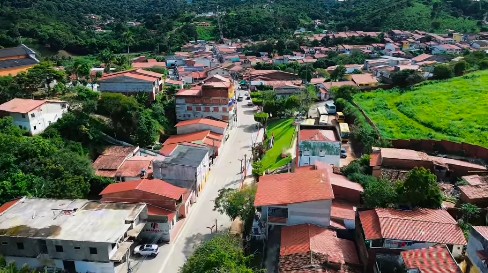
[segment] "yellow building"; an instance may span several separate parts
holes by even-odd
[[[23,71],[26,71],[38,63],[40,61],[36,59],[34,51],[24,45],[22,45],[17,47],[11,48],[0,49],[0,76],[7,76],[9,75],[14,76]]]
[[[453,33],[453,39],[455,43],[458,43],[462,41],[463,39],[463,35],[459,33]]]

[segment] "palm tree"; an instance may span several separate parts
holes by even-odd
[[[130,51],[129,53],[129,48],[132,44],[134,41],[133,35],[131,31],[129,30],[124,33],[123,34],[124,39],[127,44],[127,52],[129,55]]]

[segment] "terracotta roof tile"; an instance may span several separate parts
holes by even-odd
[[[102,195],[120,192],[131,191],[136,190],[151,193],[162,196],[172,199],[177,200],[183,197],[181,196],[189,190],[177,187],[166,182],[161,180],[155,179],[141,179],[143,180],[124,182],[111,184],[104,189],[99,195]]]
[[[459,190],[470,199],[484,199],[488,198],[488,184],[483,184],[479,185],[471,185],[459,186]]]
[[[255,200],[255,206],[281,205],[322,200],[329,200],[334,198],[334,196],[328,175],[321,171],[312,170],[296,173],[291,173],[272,175],[262,176],[259,183]]]
[[[331,218],[338,219],[350,220],[354,220],[355,218],[356,211],[356,207],[350,204],[343,202],[337,201],[333,201],[331,211]]]
[[[218,121],[210,119],[204,118],[199,118],[201,119],[196,119],[192,120],[182,121],[176,124],[175,127],[180,127],[192,125],[197,124],[202,124],[220,128],[224,129],[227,128],[228,124],[226,122]]]
[[[153,159],[137,160],[131,159],[126,160],[119,168],[116,173],[116,176],[127,177],[136,177],[140,176],[142,170],[146,170],[147,173],[150,178],[152,175],[152,170],[151,168]]]
[[[17,199],[17,200],[10,201],[5,203],[1,206],[0,207],[0,215],[6,211],[10,208],[17,204],[21,199]]]
[[[177,148],[178,144],[166,144],[168,145],[164,145],[159,152],[161,154],[164,156],[170,156],[175,149]]]
[[[466,241],[462,231],[453,217],[445,210],[421,209],[410,211],[404,211],[392,209],[375,209],[377,210],[364,211],[359,213],[366,240],[371,240],[383,238],[411,241],[438,243],[461,245],[466,245]]]
[[[187,142],[193,142],[198,141],[203,143],[203,142],[210,132],[210,130],[205,130],[207,131],[202,131],[193,133],[177,135],[173,135],[168,138],[164,143],[163,145],[173,144]]]
[[[132,154],[137,147],[131,146],[127,147],[123,146],[109,146],[104,150],[102,154],[104,155],[123,156],[128,156]]]
[[[315,164],[315,168],[319,170],[326,170],[328,174],[332,187],[341,187],[360,192],[364,192],[364,188],[358,183],[351,181],[345,176],[340,174],[334,173],[333,168],[334,168],[332,165],[323,163],[316,160]]]
[[[300,141],[328,141],[329,139],[325,137],[321,130],[315,129],[311,130],[300,130]]]
[[[11,113],[27,113],[37,108],[42,105],[46,102],[45,100],[41,100],[23,99],[16,98],[0,105],[0,111],[3,111]]]
[[[118,168],[122,165],[126,158],[126,156],[120,156],[104,155],[100,155],[95,161],[93,164],[93,167],[98,170],[118,170]]]
[[[152,205],[148,204],[147,205],[148,211],[148,215],[167,216],[169,221],[173,220],[176,214],[176,211],[172,211],[167,209]]]
[[[346,263],[359,265],[360,264],[354,242],[347,240],[338,238],[335,231],[309,224],[301,224],[303,225],[285,226],[282,228],[281,239],[280,256],[283,256],[300,253],[306,253],[310,252],[323,254],[328,256],[329,261],[342,264]]]
[[[472,228],[478,232],[482,236],[486,239],[488,240],[488,226],[473,226]]]
[[[377,166],[381,166],[381,154],[379,153],[374,153],[370,155],[370,166],[372,167]]]
[[[461,270],[445,245],[443,246],[438,246],[426,248],[412,250],[400,252],[404,262],[407,270],[417,269],[419,272],[452,273],[462,273]]]
[[[351,75],[352,82],[353,81],[357,84],[363,84],[378,83],[377,79],[371,74],[355,74]]]

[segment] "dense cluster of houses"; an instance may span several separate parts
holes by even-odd
[[[297,165],[292,172],[262,176],[259,181],[255,202],[256,214],[253,224],[251,238],[258,240],[266,240],[267,250],[265,262],[268,272],[405,272],[440,272],[459,273],[488,272],[486,264],[488,253],[488,226],[475,226],[471,228],[467,239],[458,223],[459,213],[451,206],[445,205],[440,209],[417,209],[411,210],[389,209],[363,209],[360,197],[364,190],[360,184],[350,181],[334,165],[339,156],[332,153],[333,149],[327,148],[336,138],[331,127],[323,126],[297,125],[300,137],[296,141],[313,141],[322,153],[310,161],[310,145],[297,145],[298,152]],[[455,181],[462,176],[470,185],[461,186],[463,202],[477,204],[488,199],[481,190],[488,183],[486,167],[460,160],[434,156],[411,150],[387,148],[375,148],[370,157],[374,176],[389,180],[393,183],[406,178],[403,174],[416,167],[423,167],[432,171],[440,181]],[[480,174],[466,176],[473,173]]]

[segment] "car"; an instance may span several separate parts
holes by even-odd
[[[159,253],[159,249],[158,245],[154,244],[143,244],[145,245],[140,245],[135,247],[134,252],[135,255],[148,256],[155,256]]]
[[[247,104],[247,106],[253,106],[252,100],[251,102],[250,100]]]
[[[247,95],[246,100],[251,100],[251,98],[252,97],[248,96]]]
[[[342,158],[347,158],[347,153],[346,149],[341,149],[340,156]]]
[[[242,101],[243,99],[242,95],[241,97],[240,95],[237,99],[237,101]]]

